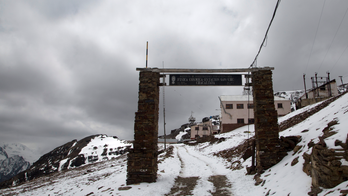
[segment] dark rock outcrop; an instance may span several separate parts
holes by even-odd
[[[335,141],[335,146],[340,146],[341,148],[330,149],[327,146],[324,139],[329,137],[336,133],[330,128],[338,122],[334,120],[329,122],[327,127],[323,131],[323,136],[319,137],[319,142],[315,144],[311,143],[309,146],[312,150],[311,154],[306,153],[302,154],[305,161],[303,165],[303,171],[308,175],[312,177],[312,183],[311,192],[307,193],[310,195],[316,195],[322,191],[321,187],[326,188],[332,188],[343,182],[348,180],[348,165],[342,165],[342,161],[348,161],[348,150],[347,146],[348,142],[348,134],[346,141],[343,142],[338,140]]]
[[[24,171],[30,167],[30,163],[23,158],[23,157],[18,155],[14,155],[14,156],[8,158],[1,161],[0,162],[0,176],[1,182],[9,179],[21,172]]]
[[[196,123],[188,123],[181,125],[180,128],[175,129],[171,130],[171,133],[167,135],[166,134],[166,139],[176,139],[176,137],[179,133],[184,131],[185,129],[194,125]],[[188,131],[188,134],[182,136],[184,137],[181,138],[186,139],[190,139],[191,131]],[[164,139],[164,135],[160,136],[159,137],[159,138]]]

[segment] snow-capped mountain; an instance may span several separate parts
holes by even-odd
[[[16,143],[11,143],[9,144],[0,144],[0,148],[2,148],[2,151],[5,151],[8,157],[12,157],[16,155],[22,156],[23,158],[31,164],[36,161],[39,157],[40,155],[36,152],[26,146],[22,144]],[[0,151],[0,160],[4,160],[2,159],[1,150]]]
[[[24,171],[29,168],[30,164],[27,160],[26,162],[23,157],[18,155],[14,155],[14,156],[7,158],[1,161],[0,162],[0,182],[7,180],[11,178],[19,173]]]
[[[20,183],[49,174],[60,171],[81,166],[82,165],[94,163],[112,159],[117,157],[125,153],[131,146],[131,144],[123,140],[119,140],[116,136],[112,137],[105,135],[94,135],[85,138],[79,141],[74,140],[56,148],[50,152],[42,156],[35,162],[26,170],[24,169],[23,171],[13,178],[0,184],[0,187],[6,187],[11,185]]]
[[[7,180],[11,178],[21,172],[24,171],[29,168],[32,163],[38,158],[38,155],[33,151],[24,145],[16,143],[13,143],[9,144],[0,144],[0,182]]]

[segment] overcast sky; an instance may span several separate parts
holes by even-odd
[[[112,0],[63,0],[57,1],[35,0],[10,1],[0,0],[0,142],[16,142],[24,144],[43,153],[74,139],[81,139],[89,135],[103,133],[117,136],[122,139],[133,139],[134,131],[134,119],[137,108],[139,73],[136,68],[145,66],[145,55],[146,41],[149,42],[149,67],[163,67],[162,62],[166,68],[246,68],[250,66],[260,46],[276,5],[276,0],[222,0],[218,1],[202,0],[153,0],[149,1],[137,0],[128,1]],[[330,77],[341,84],[339,76],[343,76],[344,83],[348,82],[348,15],[348,1],[344,0],[282,0],[268,35],[267,43],[263,48],[257,62],[257,67],[274,66],[273,77],[274,91],[303,89],[303,74],[306,73],[307,87],[311,87],[310,79],[317,71],[319,76],[327,76],[327,70],[331,73]],[[187,122],[192,110],[198,121],[207,116],[220,114],[218,95],[242,94],[242,87],[166,87],[166,128],[167,132]],[[161,100],[159,131],[163,135],[162,101]]]

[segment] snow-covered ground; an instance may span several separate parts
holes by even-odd
[[[106,135],[99,135],[91,140],[88,144],[88,145],[81,149],[81,152],[78,154],[83,154],[87,159],[87,164],[90,163],[98,162],[106,160],[109,160],[117,157],[125,152],[127,147],[131,147],[132,145],[126,141],[125,140],[121,140],[115,137],[111,137]]]
[[[171,157],[163,159],[163,155],[159,155],[158,178],[156,183],[143,183],[126,186],[127,164],[126,154],[112,160],[89,165],[74,169],[59,172],[49,177],[43,177],[13,188],[0,190],[0,195],[117,195],[181,195],[177,189],[185,188],[185,180],[193,181],[197,184],[188,191],[194,195],[212,195],[221,189],[212,177],[218,177],[226,180],[223,187],[225,195],[245,196],[266,195],[289,195],[293,196],[306,195],[310,191],[311,183],[311,178],[302,171],[304,160],[302,154],[311,152],[307,144],[311,141],[318,142],[318,136],[324,135],[322,131],[330,121],[336,120],[338,123],[331,128],[338,133],[325,139],[329,148],[336,148],[333,143],[337,139],[345,142],[348,131],[348,93],[317,113],[298,124],[281,132],[280,136],[300,135],[302,139],[299,145],[303,146],[296,154],[292,151],[280,162],[262,174],[261,178],[265,180],[264,184],[256,186],[252,175],[246,175],[245,167],[251,165],[251,158],[242,161],[242,169],[233,171],[226,168],[232,164],[221,157],[212,154],[236,146],[253,135],[254,131],[254,126],[242,127],[232,132],[215,136],[220,138],[225,137],[225,141],[213,144],[203,143],[193,146],[182,144],[173,144],[173,153]],[[340,190],[347,189],[348,180],[332,189],[325,189],[318,195],[340,195]],[[298,163],[291,167],[291,162],[298,156]],[[309,107],[290,114],[295,115]],[[288,118],[283,116],[279,122]]]
[[[192,130],[190,128],[186,128],[186,129],[183,130],[185,131],[180,131],[179,133],[175,138],[178,142],[181,141],[183,141],[183,138],[182,137],[187,134],[188,134],[188,131]]]

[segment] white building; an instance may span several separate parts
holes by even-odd
[[[220,132],[220,125],[218,120],[213,118],[210,118],[205,121],[192,126],[191,127],[191,139],[194,139],[198,137],[202,137],[211,135],[216,134]]]
[[[221,133],[228,132],[237,128],[243,126],[247,124],[253,124],[254,121],[253,99],[252,95],[247,95],[233,96],[224,95],[219,97],[220,101],[221,115],[220,119],[221,123],[220,130],[221,128]],[[275,96],[274,98],[275,108],[278,112],[278,116],[283,116],[291,112],[291,105],[290,100]]]
[[[339,95],[339,92],[337,87],[336,80],[335,79],[321,85],[306,92],[305,94],[301,96],[298,103],[297,104],[297,108],[301,108],[327,99],[331,97],[334,97]]]

